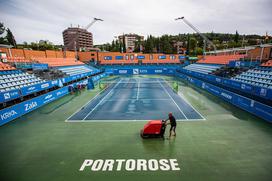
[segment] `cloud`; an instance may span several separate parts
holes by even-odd
[[[57,44],[63,44],[62,31],[72,24],[76,26],[79,25],[83,27],[90,23],[93,17],[99,17],[106,21],[96,23],[88,30],[93,33],[94,39],[94,44],[99,44],[112,41],[116,35],[127,33],[137,33],[146,36],[150,34],[157,36],[164,34],[173,34],[193,32],[190,28],[185,25],[182,21],[178,22],[173,19],[179,16],[184,16],[203,32],[218,32],[235,33],[236,29],[241,34],[264,34],[267,30],[271,35],[272,31],[272,14],[270,8],[270,0],[227,0],[207,0],[203,1],[199,0],[140,0],[135,1],[131,0],[80,0],[76,1],[58,0],[30,0],[26,1],[14,0],[0,0],[0,19],[5,25],[11,29],[18,42],[28,41],[26,42],[36,41],[43,39],[47,39]]]

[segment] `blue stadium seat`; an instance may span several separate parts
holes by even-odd
[[[264,69],[260,67],[258,67],[256,68],[247,70],[247,71],[240,74],[241,75],[235,75],[237,76],[230,78],[233,80],[234,80],[246,83],[253,85],[262,87],[272,89],[272,70],[271,68],[267,69]]]

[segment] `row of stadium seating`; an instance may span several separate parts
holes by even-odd
[[[209,64],[204,64],[194,63],[196,64],[191,64],[184,67],[184,69],[192,71],[199,72],[204,74],[208,74],[216,70],[221,68],[222,66],[223,65]]]
[[[84,73],[88,73],[90,72],[95,73],[99,72],[99,70],[88,66],[72,66],[68,67],[62,67],[57,69],[71,76],[80,74]]]
[[[6,71],[4,74],[3,71],[0,75],[0,92],[3,92],[18,89],[32,85],[40,83],[45,82],[45,80],[43,80],[36,76],[32,74],[22,72],[22,71],[17,70],[15,71]]]
[[[76,65],[83,65],[85,64],[81,62],[76,60],[75,58],[37,58],[36,60],[41,63],[43,63],[47,64],[51,67],[67,66]]]
[[[253,85],[262,87],[272,89],[272,68],[268,68],[266,69],[259,67],[260,68],[249,69],[248,71],[241,73],[241,74],[231,78],[233,80],[239,81],[240,82],[247,83]]]
[[[216,56],[205,56],[205,59],[202,59],[198,61],[198,63],[211,64],[227,64],[231,61],[234,60],[238,60],[245,57],[245,55],[218,55]]]
[[[26,59],[23,57],[7,57],[7,62],[33,62],[31,60],[27,59]]]
[[[7,64],[0,62],[0,71],[7,70],[14,70],[15,68],[11,66],[8,64]]]
[[[178,59],[172,59],[174,60],[168,59],[156,59],[150,60],[144,59],[142,60],[135,59],[131,60],[101,60],[100,63],[102,65],[116,65],[121,64],[125,65],[134,64],[139,64],[141,62],[143,64],[179,64],[180,62],[180,60]]]

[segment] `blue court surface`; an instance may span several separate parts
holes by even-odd
[[[169,112],[173,113],[177,120],[187,121],[194,120],[204,120],[205,118],[186,101],[181,96],[174,92],[170,85],[164,79],[154,78],[121,78],[113,83],[111,82],[107,88],[93,98],[85,105],[67,119],[66,122],[82,122],[105,121],[124,121],[131,120],[135,121],[139,120],[157,120],[166,119]]]

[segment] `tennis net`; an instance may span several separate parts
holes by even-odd
[[[159,89],[164,88],[167,86],[171,87],[175,92],[178,92],[178,88],[179,88],[178,82],[174,81],[168,81],[164,80],[166,81],[100,81],[99,84],[99,88],[102,89],[112,88],[117,89],[155,89]]]

